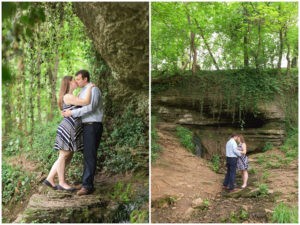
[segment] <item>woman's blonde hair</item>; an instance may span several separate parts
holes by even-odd
[[[63,99],[64,95],[68,93],[70,89],[70,83],[73,79],[73,77],[71,76],[64,76],[62,79],[59,95],[58,101],[58,105],[61,110],[63,109]]]
[[[242,135],[238,135],[240,139],[241,143],[245,143],[244,137]]]

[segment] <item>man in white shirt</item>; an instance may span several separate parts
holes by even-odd
[[[227,141],[226,148],[226,161],[227,171],[224,182],[223,183],[223,188],[227,189],[231,192],[235,191],[234,186],[236,173],[237,161],[237,157],[240,156],[241,156],[241,152],[237,150],[237,144],[236,142],[238,138],[238,136],[237,134],[233,134],[228,142]]]

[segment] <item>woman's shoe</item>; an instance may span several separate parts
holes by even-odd
[[[243,186],[245,185],[241,186],[241,189],[245,189],[247,186],[248,185]]]
[[[72,187],[71,188],[67,188],[69,189],[63,187],[59,185],[57,185],[57,190],[60,190],[73,192],[77,189]]]
[[[43,182],[43,184],[55,190],[57,190],[57,186],[53,186],[46,178]]]

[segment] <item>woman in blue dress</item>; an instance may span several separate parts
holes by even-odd
[[[59,155],[58,158],[53,165],[47,177],[43,182],[46,185],[54,189],[72,191],[76,190],[68,184],[65,179],[65,168],[70,162],[72,158],[74,152],[78,151],[83,150],[82,127],[81,118],[68,117],[64,117],[58,127],[56,139],[54,147],[55,150],[59,151]],[[88,86],[87,94],[83,100],[74,95],[73,92],[78,86],[76,82],[72,76],[65,76],[62,80],[59,95],[58,103],[60,110],[64,110],[78,107],[90,104],[91,96],[91,92],[93,85]],[[55,185],[54,179],[57,173],[58,179],[58,185]]]
[[[247,147],[243,136],[242,135],[238,135],[238,143],[239,141],[238,150],[242,152],[241,156],[238,157],[237,164],[237,170],[240,170],[242,174],[242,177],[243,183],[241,187],[243,189],[247,187],[248,175],[248,167],[249,165],[248,158],[246,155],[247,151]]]

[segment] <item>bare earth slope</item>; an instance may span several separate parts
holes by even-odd
[[[177,219],[188,216],[191,211],[191,205],[194,200],[199,198],[206,199],[212,198],[221,191],[222,175],[217,174],[210,169],[206,161],[200,158],[195,156],[184,148],[173,134],[164,130],[164,124],[161,124],[158,131],[159,139],[159,144],[162,149],[160,156],[152,166],[151,177],[152,206],[152,222],[176,222]],[[173,201],[176,201],[176,206],[172,207],[166,219],[165,216],[160,215],[160,212],[164,212],[166,210],[159,210],[162,208],[166,209]],[[164,203],[165,201],[170,203]]]

